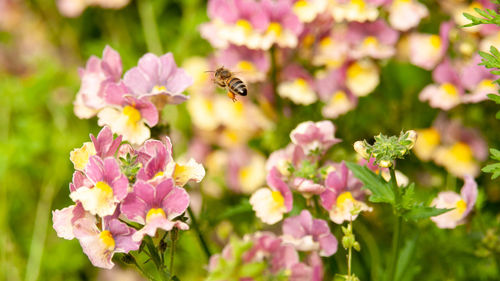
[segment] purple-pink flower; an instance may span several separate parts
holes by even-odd
[[[190,227],[183,222],[174,219],[185,212],[189,204],[189,194],[182,188],[176,187],[172,179],[166,179],[155,186],[149,183],[139,180],[133,185],[133,190],[124,200],[121,206],[121,211],[129,220],[137,222],[145,226],[135,233],[132,237],[134,241],[141,241],[144,235],[155,236],[157,229],[162,229],[166,231],[170,231],[175,227],[186,231]]]
[[[139,98],[146,96],[154,98],[153,100],[160,110],[166,104],[178,104],[184,102],[189,98],[181,93],[193,83],[193,79],[182,69],[178,68],[173,57],[172,53],[168,53],[160,57],[150,53],[146,53],[139,61],[137,67],[132,68],[125,73],[124,78],[124,83],[130,90],[132,94]]]
[[[119,202],[127,195],[128,181],[125,175],[121,172],[120,167],[116,159],[110,157],[103,159],[97,156],[92,156],[89,161],[85,169],[86,180],[79,171],[75,172],[73,185],[69,187],[73,189],[70,195],[71,199],[76,202],[81,202],[84,209],[92,214],[102,217],[113,214]]]
[[[353,22],[348,25],[348,31],[346,34],[346,38],[351,45],[351,49],[350,53],[353,59],[358,59],[367,56],[378,59],[389,58],[395,54],[395,45],[399,36],[398,32],[389,27],[384,20],[379,19],[373,22],[363,23]]]
[[[431,218],[439,228],[455,228],[456,226],[464,223],[467,216],[471,211],[475,204],[478,192],[477,188],[477,184],[472,176],[464,176],[464,184],[459,195],[458,193],[451,191],[440,192],[437,197],[432,201],[431,205],[437,208],[448,208],[452,210],[440,215]]]
[[[419,99],[422,101],[428,101],[431,107],[438,108],[445,110],[448,110],[461,103],[464,92],[459,74],[455,69],[449,59],[446,59],[433,70],[433,79],[438,84],[432,84],[425,87],[419,95]]]
[[[102,60],[92,55],[87,62],[85,69],[79,69],[79,74],[81,78],[81,86],[74,103],[74,114],[80,118],[90,118],[96,115],[98,111],[106,106],[105,96],[104,92],[106,87],[109,83],[116,83],[120,81],[122,73],[122,64],[120,55],[115,50],[108,46],[106,46],[103,52],[103,56]]]
[[[99,229],[93,220],[86,218],[77,220],[74,225],[74,232],[75,236],[79,241],[84,253],[88,256],[91,262],[94,266],[103,268],[110,269],[114,266],[112,259],[114,253],[128,253],[129,251],[138,250],[141,242],[132,240],[132,236],[136,231],[136,230],[119,221],[114,215],[110,217],[104,218],[103,226],[103,230]]]
[[[304,210],[297,216],[288,218],[284,220],[282,228],[283,234],[282,239],[287,243],[291,243],[298,251],[319,251],[320,256],[331,256],[337,251],[338,241],[331,233],[326,221],[319,219],[314,219],[308,210]]]
[[[331,121],[321,121],[315,123],[311,121],[307,121],[300,124],[290,133],[290,137],[293,143],[299,146],[303,149],[306,154],[309,154],[316,151],[320,153],[324,153],[327,150],[333,145],[340,142],[341,140],[334,137],[335,127]]]

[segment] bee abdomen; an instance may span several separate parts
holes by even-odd
[[[234,77],[229,81],[228,85],[231,91],[232,91],[240,95],[245,96],[247,95],[247,88],[245,84],[241,79]]]

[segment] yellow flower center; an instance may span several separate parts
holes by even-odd
[[[284,205],[284,198],[280,192],[278,191],[271,191],[272,199],[275,204],[273,207],[273,209],[281,209]]]
[[[153,179],[156,178],[161,177],[165,174],[164,173],[163,171],[158,171],[160,172],[157,172],[153,178]]]
[[[459,161],[464,162],[471,162],[473,158],[473,153],[470,147],[470,146],[465,143],[461,142],[457,142],[457,143],[453,145],[450,149],[450,153]]]
[[[343,206],[346,201],[349,201],[354,202],[355,200],[350,192],[343,192],[337,197],[336,204],[339,207]]]
[[[98,182],[97,182],[94,188],[95,188],[101,191],[101,193],[103,196],[108,198],[113,196],[113,190],[106,182],[100,181]]]
[[[458,91],[456,87],[453,84],[449,83],[445,83],[441,85],[441,89],[444,90],[447,95],[452,96],[454,97],[458,95]]]
[[[324,48],[329,46],[333,44],[333,39],[332,41],[331,37],[326,37],[320,41],[320,46]]]
[[[271,22],[268,27],[268,32],[271,33],[275,33],[273,34],[277,36],[281,35],[282,29],[281,25],[280,24],[275,22]]]
[[[376,37],[372,36],[368,36],[364,39],[363,44],[363,45],[368,46],[373,46],[378,44],[378,39]]]
[[[139,111],[135,108],[131,106],[126,106],[123,110],[123,114],[127,116],[128,117],[128,121],[127,122],[129,126],[135,126],[141,119],[141,115]]]
[[[356,6],[361,10],[361,9],[365,9],[366,4],[364,0],[351,0],[351,3]]]
[[[364,71],[363,67],[358,63],[356,62],[349,66],[349,67],[347,71],[347,76],[350,78],[354,78],[362,74]]]
[[[310,46],[314,43],[315,39],[314,35],[310,34],[307,34],[303,39],[303,44],[305,47],[309,47]]]
[[[166,87],[164,86],[162,86],[156,85],[153,89],[154,92],[161,92],[166,91]]]
[[[187,165],[180,165],[176,163],[173,175],[174,179],[175,179],[176,185],[180,185],[180,186],[184,185],[187,181],[189,176],[189,170]]]
[[[334,103],[342,103],[346,101],[347,100],[347,96],[345,92],[341,90],[338,90],[332,97],[331,102]]]
[[[249,21],[242,19],[241,19],[236,22],[236,24],[237,26],[242,28],[248,33],[252,31],[252,26]]]
[[[298,87],[305,89],[307,89],[307,87],[308,85],[306,80],[302,78],[297,78],[296,80],[295,78],[294,84]]]
[[[99,234],[99,238],[101,242],[105,245],[108,250],[111,251],[115,249],[115,241],[110,231],[106,230],[104,230]]]
[[[433,48],[438,49],[441,47],[441,38],[437,35],[431,35],[430,38],[430,43]]]
[[[229,129],[225,129],[223,133],[225,137],[231,141],[233,143],[238,143],[240,139],[238,134],[236,130]]]
[[[460,213],[458,214],[463,214],[465,211],[467,207],[467,203],[462,199],[458,201],[457,200],[456,206],[456,210]]]
[[[294,5],[293,9],[294,9],[294,12],[296,12],[295,10],[301,10],[299,9],[304,8],[308,6],[309,5],[307,1],[303,0],[301,0],[297,1]]]
[[[426,129],[419,131],[419,137],[417,140],[418,143],[419,139],[423,140],[427,145],[431,146],[435,146],[439,144],[440,142],[440,135],[438,131],[434,128],[428,128],[430,129]]]
[[[146,216],[146,223],[148,223],[152,220],[157,217],[161,217],[166,218],[165,212],[160,208],[153,208],[149,210]]]
[[[253,63],[252,63],[248,61],[241,61],[237,64],[237,68],[243,71],[246,71],[251,72],[255,71],[255,67],[254,67]]]
[[[251,167],[247,166],[248,167],[244,167],[239,170],[239,178],[241,182],[245,182],[246,181],[250,178],[252,174],[251,171]]]
[[[495,86],[494,81],[490,79],[485,79],[480,82],[479,87],[488,88],[494,88]]]
[[[481,3],[477,2],[474,2],[469,5],[469,10],[474,11],[475,8],[482,9],[483,9],[483,5]]]

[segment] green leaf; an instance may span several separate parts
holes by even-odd
[[[488,94],[487,97],[492,100],[496,102],[498,104],[500,104],[500,95],[496,94]]]
[[[414,192],[415,186],[414,182],[413,184],[412,182],[408,187],[403,189],[403,194],[401,204],[404,209],[412,209],[416,202],[414,197],[415,195],[415,190]]]
[[[489,150],[491,154],[491,158],[496,160],[500,160],[500,150],[498,150],[496,149],[492,148]]]
[[[414,262],[413,256],[414,257],[418,236],[416,235],[412,238],[407,240],[404,245],[400,252],[397,264],[396,280],[404,280],[402,279],[410,280],[414,278],[412,278],[418,271],[418,264]]]
[[[404,213],[403,216],[406,220],[412,220],[416,221],[420,219],[424,219],[442,214],[451,210],[453,209],[440,209],[433,207],[419,206],[415,206],[417,207],[414,207],[410,210]]]
[[[390,183],[386,182],[381,176],[376,174],[365,166],[361,166],[357,164],[348,162],[346,164],[349,169],[354,173],[355,177],[359,179],[364,184],[364,188],[369,189],[372,194],[369,199],[370,201],[375,203],[382,202],[394,204],[395,200],[395,196]]]

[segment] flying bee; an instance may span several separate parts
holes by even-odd
[[[210,72],[214,72],[214,76],[213,81],[220,87],[228,90],[227,96],[234,101],[236,101],[236,95],[247,96],[247,87],[245,83],[241,79],[237,77],[229,70],[223,67],[219,67],[214,71],[208,71]]]

